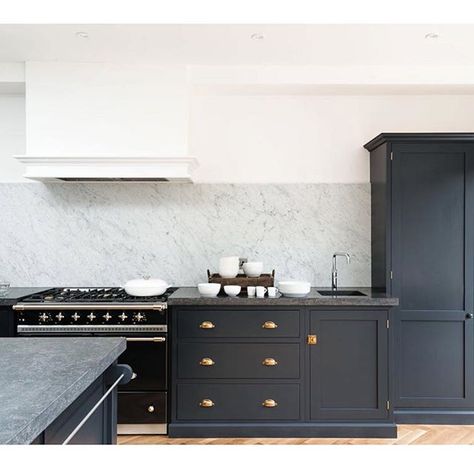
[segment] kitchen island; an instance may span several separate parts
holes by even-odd
[[[180,288],[169,298],[172,347],[171,351],[171,416],[169,431],[170,437],[396,437],[396,430],[391,403],[389,346],[392,337],[390,329],[391,309],[399,300],[368,288],[350,289],[364,294],[357,296],[322,296],[315,287],[306,297],[290,298],[286,297],[270,298],[226,297],[202,298],[196,288]]]
[[[117,358],[126,348],[126,339],[113,337],[107,338],[41,337],[43,338],[0,338],[0,440],[0,444],[62,444],[99,402],[123,372],[122,382],[126,382],[129,377],[128,368],[115,365]],[[71,444],[114,444],[116,440],[116,388],[114,388],[71,440]]]

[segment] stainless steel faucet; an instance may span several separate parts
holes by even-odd
[[[332,261],[332,289],[333,291],[337,291],[337,282],[338,278],[337,269],[337,257],[340,256],[345,257],[347,261],[347,263],[350,263],[350,256],[348,253],[340,252],[336,252],[333,254]]]

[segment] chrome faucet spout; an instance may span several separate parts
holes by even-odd
[[[344,252],[336,252],[333,254],[332,261],[331,286],[331,287],[333,291],[337,291],[338,280],[337,267],[337,258],[338,256],[345,257],[348,264],[350,263],[350,256],[348,253]]]

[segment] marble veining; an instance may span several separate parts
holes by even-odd
[[[339,286],[370,286],[370,184],[307,184],[267,185],[199,184],[195,185],[126,183],[1,183],[0,190],[2,229],[0,236],[0,279],[8,281],[14,286],[97,286],[122,285],[126,280],[147,275],[162,278],[174,285],[191,286],[206,280],[206,268],[216,271],[219,256],[237,255],[263,261],[265,271],[276,270],[277,279],[307,279],[315,286],[328,286],[330,282],[331,256],[334,251],[348,251],[352,257],[351,264],[339,261]]]

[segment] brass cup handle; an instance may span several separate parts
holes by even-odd
[[[278,405],[276,401],[272,399],[266,399],[262,404],[264,407],[269,408],[273,408],[277,406]]]
[[[199,363],[201,366],[211,366],[215,364],[215,362],[210,358],[206,357],[202,359],[201,360]]]
[[[275,322],[271,321],[267,321],[263,323],[262,328],[265,329],[276,329],[278,326]]]
[[[209,408],[214,406],[215,405],[213,401],[210,399],[204,399],[198,404],[202,407],[205,408]]]
[[[215,328],[215,324],[210,321],[204,321],[198,326],[202,329],[211,329]]]
[[[268,366],[276,366],[278,363],[275,359],[271,358],[265,358],[262,362],[263,365]]]
[[[151,406],[148,406],[147,410],[149,413],[153,413],[155,411],[155,407],[153,405],[149,405]]]

